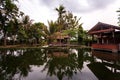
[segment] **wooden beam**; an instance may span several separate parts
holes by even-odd
[[[111,28],[109,29],[101,30],[97,31],[93,31],[88,34],[95,34],[99,33],[110,32],[115,31],[115,29]]]

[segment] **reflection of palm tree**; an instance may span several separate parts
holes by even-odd
[[[83,66],[81,66],[82,65],[84,61],[88,61],[93,62],[94,61],[94,57],[93,59],[92,55],[90,55],[90,52],[88,48],[88,50],[86,49],[78,49],[78,61],[80,65],[82,69]]]
[[[68,76],[68,78],[72,78],[73,74],[77,73],[77,69],[78,70],[82,69],[78,67],[78,63],[76,54],[71,54],[65,53],[69,55],[67,57],[61,56],[57,57],[59,56],[55,57],[57,56],[51,56],[49,60],[48,59],[47,63],[44,68],[43,71],[47,69],[48,67],[48,75],[53,76],[51,75],[56,75],[57,76],[59,80],[62,80],[64,76]]]
[[[78,66],[82,69],[83,68],[84,58],[84,53],[83,49],[78,49],[78,63],[79,65]]]
[[[44,50],[38,49],[31,49],[25,50],[27,49],[23,50],[18,50],[10,49],[12,50],[3,50],[4,53],[6,51],[6,53],[1,56],[0,65],[0,73],[1,73],[0,75],[0,79],[5,80],[9,79],[9,80],[13,78],[15,74],[20,74],[20,77],[24,77],[28,75],[28,74],[31,70],[30,64],[31,65],[43,65],[46,60],[45,55],[43,57],[43,53],[42,51]],[[17,54],[20,54],[16,56],[14,52],[20,52],[20,51],[22,52]],[[8,53],[7,55],[8,51],[10,52],[9,55]],[[1,52],[2,54],[2,49]]]
[[[14,50],[11,51],[10,49],[10,54],[7,55],[3,55],[2,58],[1,64],[2,62],[1,67],[3,72],[4,80],[8,79],[12,79],[13,78],[15,74],[19,73],[24,76],[28,76],[27,75],[30,70],[30,67],[28,63],[27,62],[23,62],[22,59],[22,57],[21,59],[19,55],[19,57],[15,55],[14,54]]]

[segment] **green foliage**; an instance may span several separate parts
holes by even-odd
[[[31,22],[29,16],[22,16],[22,18],[20,22],[21,22],[21,24],[19,28],[18,35],[18,39],[23,40],[28,39],[29,35],[28,37],[29,33],[29,31]]]
[[[57,28],[58,25],[55,21],[54,23],[51,19],[51,21],[48,21],[49,29],[49,34],[53,34],[58,31],[58,26]]]
[[[31,42],[30,43],[34,41],[36,41],[34,42],[38,44],[42,38],[42,36],[43,38],[45,34],[44,33],[44,29],[45,25],[44,24],[39,22],[40,23],[36,23],[32,24],[32,20],[30,20],[29,16],[23,16],[22,21],[21,20],[22,25],[19,29],[18,36],[19,40],[27,40],[27,42]]]
[[[66,12],[65,7],[62,5],[61,5],[57,8],[54,9],[58,12],[58,17],[59,15],[58,20],[58,24],[61,25],[62,25],[63,17]]]
[[[42,23],[40,22],[36,23],[32,23],[33,19],[32,21],[29,16],[25,15],[24,14],[22,11],[21,13],[15,3],[18,0],[1,0],[0,3],[0,30],[2,30],[4,35],[4,45],[6,44],[6,40],[8,36],[14,41],[16,40],[20,42],[26,43],[34,42],[38,44],[40,41],[41,43],[43,39],[46,39],[46,41],[51,42],[53,37],[56,32],[62,32],[62,34],[66,34],[70,36],[70,37],[76,41],[78,40],[79,43],[82,43],[85,39],[87,36],[86,31],[84,31],[82,27],[82,23],[79,22],[81,18],[78,18],[71,13],[73,12],[66,11],[64,6],[62,5],[61,5],[57,8],[54,9],[58,12],[58,17],[56,21],[48,21],[48,27]]]
[[[13,34],[11,32],[14,30],[14,32],[17,32],[15,30],[17,30],[16,27],[17,26],[13,26],[16,24],[16,19],[19,18],[20,14],[20,12],[18,8],[15,3],[17,0],[1,0],[0,3],[0,29],[3,31],[4,35],[4,45],[6,45],[6,42],[7,34]]]
[[[120,7],[119,10],[115,11],[119,13],[118,18],[118,24],[120,27]]]
[[[58,31],[68,34],[71,38],[72,39],[77,39],[77,38],[78,32],[77,34],[79,26],[83,27],[82,26],[82,23],[79,23],[79,22],[81,18],[77,18],[77,16],[75,16],[70,12],[65,10],[65,7],[62,5],[60,5],[59,8],[56,8],[57,13],[58,11],[58,16],[59,16],[57,21],[58,25],[57,28],[58,26]]]
[[[27,39],[28,37],[26,31],[23,27],[21,27],[18,32],[18,38],[21,39]]]
[[[78,29],[78,43],[80,44],[89,45],[89,43],[90,43],[92,39],[90,35],[87,34],[87,31],[83,30],[82,25],[83,24],[81,24]]]
[[[85,32],[84,33],[83,29],[81,24],[78,28],[78,43],[81,44],[83,43],[83,39]]]
[[[78,26],[82,24],[80,23],[79,22],[81,18],[77,18],[77,16],[74,16],[71,12],[67,12],[64,19],[66,25],[64,26],[66,30],[67,29],[72,29],[80,27]]]
[[[14,0],[2,0],[0,4],[0,19],[1,17],[0,22],[2,26],[2,29],[5,30],[6,30],[6,26],[8,25],[10,21],[16,19],[14,18],[19,17],[18,13],[19,15],[19,11],[16,5],[13,1]]]
[[[35,23],[31,26],[30,30],[32,37],[38,39],[43,39],[41,38],[45,36],[43,35],[45,35],[43,31],[44,31],[45,24],[44,26],[44,24],[39,22],[40,23]]]

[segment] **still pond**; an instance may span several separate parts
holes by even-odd
[[[68,48],[56,48],[52,49],[46,48],[36,48],[32,49],[0,49],[0,80],[120,80],[120,53],[113,53],[96,51],[92,51],[89,49],[84,49],[76,48],[78,49]]]

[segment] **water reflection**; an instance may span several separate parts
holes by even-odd
[[[79,67],[79,64],[77,60],[78,59],[76,54],[72,53],[69,53],[68,55],[69,50],[63,50],[61,51],[52,51],[50,54],[49,53],[50,57],[45,66],[43,71],[47,69],[48,69],[48,73],[47,74],[51,76],[54,75],[56,75],[57,76],[59,80],[63,80],[61,79],[65,76],[68,76],[68,78],[71,78],[73,74],[77,73],[78,72],[76,71],[81,69],[81,67]]]
[[[75,75],[79,72],[80,72],[83,67],[84,62],[88,62],[89,63],[94,62],[94,57],[89,54],[89,50],[83,49],[1,49],[0,52],[0,80],[32,80],[53,80],[52,76],[53,77],[54,75],[54,79],[63,80],[63,79],[67,80],[72,79],[73,75]],[[37,74],[33,76],[33,75],[32,73],[36,72],[34,71],[38,72]],[[37,79],[34,77],[34,76],[41,76]],[[46,75],[43,79],[42,75]],[[29,76],[32,76],[32,77],[29,78]],[[36,69],[38,70],[35,70]]]
[[[92,54],[94,58],[94,62],[93,62],[89,64],[88,65],[88,66],[92,71],[99,79],[100,80],[120,80],[120,54],[118,53],[112,53],[106,52],[96,51],[92,51]]]
[[[64,49],[49,49],[45,48],[47,49],[1,49],[0,52],[0,80],[79,80],[81,76],[80,77],[80,73],[82,73],[82,69],[84,69],[84,64],[88,64],[87,65],[92,72],[96,75],[99,80],[120,80],[120,54],[118,53],[110,53],[106,52],[92,51],[85,49]],[[77,78],[73,78],[76,74],[77,76]],[[91,55],[90,53],[91,51]]]
[[[37,49],[36,50],[32,49],[26,49],[22,50],[24,49],[19,50],[12,49],[8,50],[1,50],[0,53],[1,58],[0,59],[0,74],[1,72],[0,76],[0,80],[14,80],[14,76],[15,74],[19,74],[20,75],[19,78],[29,75],[27,74],[32,71],[31,69],[31,65],[36,65],[40,66],[38,65],[43,65],[46,60],[45,53],[43,56],[43,53],[44,51]]]

